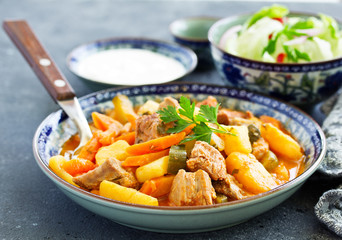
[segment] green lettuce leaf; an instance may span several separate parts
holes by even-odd
[[[325,27],[329,30],[330,34],[333,39],[338,39],[339,37],[339,28],[337,22],[331,17],[323,14],[319,14],[320,17]]]
[[[287,15],[289,12],[288,8],[287,8],[284,6],[275,4],[269,7],[264,7],[260,10],[257,12],[246,21],[245,26],[246,29],[253,25],[255,23],[259,20],[264,17],[275,18],[281,18]]]

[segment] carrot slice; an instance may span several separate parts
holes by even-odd
[[[108,130],[102,133],[100,139],[99,138],[100,143],[104,146],[108,146],[115,142],[115,135],[116,137],[117,133],[116,131],[108,131],[109,129]]]
[[[132,128],[132,129],[136,129],[136,123],[137,115],[134,113],[128,113],[127,112],[126,117],[129,123],[130,121]]]
[[[62,166],[63,169],[68,173],[73,176],[73,177],[87,172],[95,168],[97,166],[92,162],[88,160],[84,159],[77,158],[79,159],[71,159],[70,161],[66,161]]]
[[[190,125],[183,130],[183,132],[187,133],[185,134],[187,135],[191,133],[193,128],[197,125],[196,124],[192,124]]]
[[[115,138],[114,141],[115,142],[119,140],[125,140],[128,144],[133,145],[135,142],[135,132],[129,132],[124,134],[123,134]]]
[[[168,176],[164,176],[152,179],[145,181],[140,190],[139,191],[153,197],[159,197],[164,195],[170,192],[173,181],[175,176],[173,175],[166,175]]]
[[[181,132],[179,133],[173,134],[162,137],[145,142],[138,144],[133,145],[127,148],[126,150],[128,154],[133,155],[140,155],[149,153],[156,152],[163,150],[177,144],[182,140],[183,140],[186,135],[186,133],[185,132]]]
[[[92,116],[93,122],[96,128],[101,129],[99,130],[106,131],[109,127],[109,126],[115,122],[115,120],[107,115],[96,112],[92,112]]]
[[[78,155],[78,159],[79,158],[85,159],[90,161],[95,162],[95,156],[98,150],[102,145],[99,140],[100,138],[100,131],[96,131],[95,133],[94,131],[92,138],[83,146]]]
[[[122,163],[122,166],[126,167],[141,166],[145,165],[151,162],[160,158],[168,155],[169,153],[169,149],[164,150],[159,152],[144,154],[143,155],[131,156],[127,157]]]

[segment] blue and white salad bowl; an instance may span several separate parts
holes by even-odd
[[[253,60],[237,56],[229,53],[219,46],[219,42],[224,33],[229,29],[233,27],[244,23],[252,14],[242,14],[225,18],[218,21],[210,28],[208,36],[211,46],[211,53],[217,70],[228,86],[246,89],[264,94],[281,99],[296,105],[306,105],[322,101],[333,95],[339,88],[342,84],[342,56],[331,60],[305,63],[271,63]],[[289,16],[306,18],[315,14],[294,13]]]
[[[80,98],[81,107],[89,120],[92,111],[103,111],[108,108],[113,108],[111,99],[118,94],[126,94],[136,106],[143,103],[149,99],[160,100],[167,96],[179,97],[184,96],[192,99],[201,100],[210,95],[216,97],[223,107],[245,111],[249,110],[257,116],[264,114],[274,117],[280,120],[299,142],[303,148],[307,157],[305,161],[305,170],[300,176],[270,191],[242,200],[208,206],[178,207],[159,206],[159,207],[131,204],[108,199],[91,193],[76,187],[59,178],[48,166],[49,158],[57,154],[63,143],[72,135],[76,133],[76,128],[72,121],[60,110],[51,114],[41,123],[36,132],[33,141],[33,151],[37,162],[42,171],[70,198],[90,211],[124,225],[139,229],[160,232],[187,233],[209,231],[228,227],[246,221],[275,207],[292,195],[316,170],[323,158],[326,150],[325,137],[318,124],[302,111],[283,102],[244,90],[212,85],[189,83],[169,83],[161,85],[154,85],[109,89],[93,93],[84,97]],[[72,216],[65,216],[65,219],[69,217],[72,222]]]

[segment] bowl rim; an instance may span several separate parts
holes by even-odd
[[[208,34],[206,38],[196,37],[186,37],[180,34],[176,33],[175,29],[175,25],[181,22],[185,22],[186,23],[189,21],[196,21],[200,20],[201,21],[205,21],[212,22],[212,25],[222,18],[220,17],[208,16],[204,15],[202,16],[189,16],[177,19],[173,21],[169,24],[169,31],[173,37],[174,37],[183,41],[185,41],[197,43],[209,43]],[[208,33],[210,28],[210,26],[208,29]]]
[[[245,91],[257,96],[262,96],[278,102],[283,103],[295,110],[299,112],[307,118],[313,123],[318,134],[321,140],[321,151],[317,157],[316,161],[300,175],[286,183],[266,192],[262,193],[240,200],[217,204],[200,206],[151,206],[139,204],[135,204],[109,199],[82,189],[71,184],[65,181],[54,173],[43,161],[39,154],[38,147],[38,141],[40,133],[44,127],[46,122],[52,118],[57,114],[61,114],[62,109],[60,109],[51,113],[41,122],[36,131],[33,138],[32,145],[34,156],[37,163],[44,173],[52,180],[56,182],[66,190],[85,199],[90,198],[94,201],[105,205],[112,208],[117,207],[127,207],[127,209],[137,211],[155,211],[156,213],[163,214],[168,210],[168,214],[173,212],[176,214],[182,212],[186,212],[201,211],[221,211],[222,208],[240,208],[264,201],[264,197],[268,197],[274,194],[279,194],[291,190],[293,186],[302,182],[313,174],[323,160],[326,152],[326,139],[322,129],[316,121],[309,115],[302,110],[295,106],[282,100],[271,97],[264,94],[256,93],[243,89],[215,84],[211,84],[188,82],[177,82],[179,83],[154,84],[139,86],[140,88],[147,87],[158,86],[175,85],[180,86],[190,84],[196,84],[200,86],[205,86],[223,88],[241,91]],[[126,89],[130,89],[138,86],[125,86],[127,87],[110,88],[90,93],[79,98],[80,101],[108,92],[117,92]]]
[[[325,64],[333,63],[338,61],[342,61],[342,56],[333,58],[328,60],[315,61],[311,62],[297,63],[277,63],[255,60],[243,57],[229,53],[223,49],[217,44],[215,42],[213,38],[213,33],[216,27],[221,24],[239,19],[240,18],[246,17],[250,16],[256,12],[246,12],[248,13],[243,13],[229,16],[224,18],[222,18],[212,25],[208,32],[208,39],[211,45],[213,46],[222,52],[226,55],[233,58],[239,59],[253,63],[262,65],[262,64],[271,66],[275,67],[292,66],[305,66],[309,67],[318,65]],[[315,13],[313,13],[302,11],[290,11],[289,16],[293,15],[298,16],[315,17],[319,17],[319,15]],[[342,24],[342,21],[335,17],[333,17],[339,25],[341,28]]]
[[[91,82],[103,84],[111,86],[138,86],[137,84],[130,84],[126,82],[124,85],[120,85],[118,84],[105,82],[94,79],[88,78],[80,75],[77,70],[73,67],[71,63],[75,53],[81,49],[86,49],[87,46],[95,45],[99,43],[110,43],[110,45],[115,45],[121,41],[125,41],[134,43],[135,42],[142,42],[151,43],[173,47],[177,48],[187,53],[188,57],[192,62],[190,66],[186,67],[182,64],[185,68],[185,72],[177,78],[161,82],[159,84],[170,82],[177,80],[189,74],[195,70],[198,64],[198,58],[195,52],[190,48],[174,42],[145,37],[141,37],[137,36],[137,37],[122,36],[120,37],[110,37],[86,42],[78,45],[72,48],[65,59],[67,67],[74,75],[81,78]],[[144,84],[140,83],[139,85]],[[179,62],[178,60],[175,61]]]

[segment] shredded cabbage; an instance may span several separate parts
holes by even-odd
[[[318,61],[327,60],[342,56],[342,42],[341,33],[338,23],[331,17],[320,13],[318,17],[288,17],[289,11],[286,7],[279,5],[271,5],[273,6],[263,8],[250,17],[241,27],[241,31],[230,34],[227,38],[227,34],[223,34],[225,39],[221,39],[220,44],[223,49],[232,54],[246,58],[260,61],[271,62],[290,63]]]

